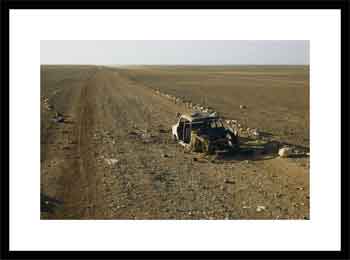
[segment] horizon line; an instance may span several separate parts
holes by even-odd
[[[44,66],[47,65],[53,65],[57,66],[60,65],[81,66],[308,66],[311,64],[284,64],[280,63],[272,64],[82,64],[76,63],[72,64],[66,63],[46,63],[42,64],[39,64]]]

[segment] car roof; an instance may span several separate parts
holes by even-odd
[[[184,114],[180,117],[188,120],[191,121],[201,121],[214,119],[218,119],[218,116],[216,114],[212,113],[212,114],[205,112],[196,112],[189,114],[190,113]]]

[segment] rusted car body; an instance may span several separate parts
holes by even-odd
[[[201,152],[210,154],[215,152],[224,150],[232,152],[239,149],[239,140],[238,135],[234,133],[231,129],[225,127],[222,120],[215,114],[211,114],[203,112],[197,112],[190,114],[178,115],[178,122],[172,126],[172,133],[174,140],[185,147],[185,149],[197,152]]]

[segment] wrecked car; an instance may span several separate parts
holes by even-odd
[[[239,140],[238,135],[234,133],[231,129],[225,127],[221,119],[217,115],[204,112],[195,112],[191,114],[178,114],[178,123],[172,126],[172,133],[173,139],[183,146],[189,151],[200,152],[210,154],[214,153],[216,151],[223,151],[223,150],[232,152],[237,150],[239,147]]]

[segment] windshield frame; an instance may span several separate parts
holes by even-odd
[[[192,130],[193,129],[197,130],[202,129],[213,129],[224,128],[223,121],[218,118],[214,118],[212,119],[208,119],[192,121]],[[197,125],[197,127],[193,127],[195,125]],[[215,126],[212,125],[215,124]]]

